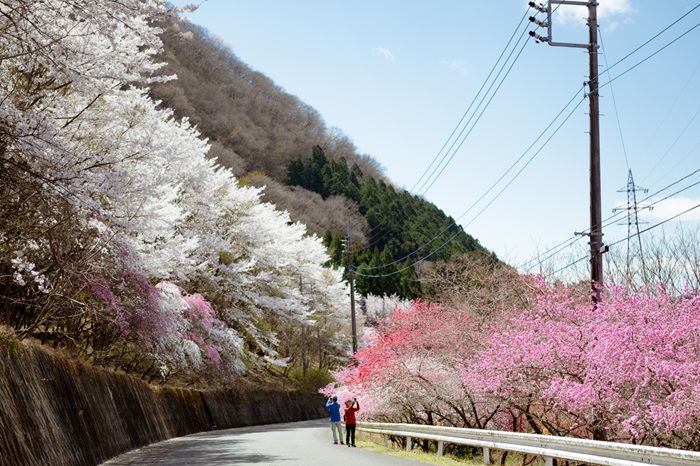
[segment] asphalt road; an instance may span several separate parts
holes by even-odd
[[[232,429],[197,434],[172,439],[145,447],[114,458],[102,466],[153,465],[170,466],[284,465],[289,466],[301,465],[305,466],[328,465],[337,466],[424,465],[427,463],[404,459],[367,450],[360,447],[355,448],[333,444],[329,421],[322,420]]]

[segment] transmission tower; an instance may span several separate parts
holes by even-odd
[[[635,185],[631,169],[628,172],[628,182],[626,187],[618,190],[617,192],[627,192],[627,203],[626,207],[622,207],[614,208],[612,212],[627,211],[627,221],[618,223],[618,225],[627,225],[628,230],[627,239],[627,247],[626,270],[627,280],[631,281],[630,265],[633,253],[633,249],[631,245],[633,236],[637,236],[638,252],[639,258],[641,262],[644,283],[647,283],[647,277],[639,225],[647,222],[643,220],[639,220],[638,214],[640,210],[652,210],[653,206],[640,206],[637,201],[636,192],[648,193],[648,189]]]

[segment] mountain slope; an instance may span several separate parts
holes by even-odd
[[[333,237],[343,236],[351,229],[355,248],[355,264],[367,273],[358,279],[358,292],[363,293],[396,293],[405,297],[416,297],[421,294],[414,270],[398,271],[424,258],[447,260],[454,254],[473,253],[495,257],[438,208],[425,200],[394,187],[371,156],[360,154],[347,136],[328,129],[318,112],[294,96],[287,94],[269,78],[240,61],[233,52],[204,29],[194,25],[183,23],[166,27],[162,37],[166,52],[162,58],[168,63],[162,73],[177,75],[177,80],[155,85],[152,91],[153,96],[175,110],[177,117],[188,117],[212,143],[211,156],[217,158],[219,163],[232,169],[243,184],[266,187],[264,199],[289,212],[292,220],[304,223],[310,232],[326,237],[327,246],[343,244]],[[337,264],[343,263],[345,252],[331,251]],[[369,275],[388,275],[379,280]],[[395,261],[390,267],[374,268]]]

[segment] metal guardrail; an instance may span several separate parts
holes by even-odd
[[[357,431],[385,435],[385,444],[389,435],[407,437],[406,448],[409,452],[413,438],[433,440],[438,442],[438,455],[442,455],[443,443],[449,443],[482,447],[484,464],[490,464],[490,449],[502,450],[544,457],[547,465],[552,465],[552,458],[572,460],[592,464],[612,466],[640,466],[644,465],[669,466],[700,466],[700,452],[582,439],[544,435],[438,426],[405,424],[357,422]]]

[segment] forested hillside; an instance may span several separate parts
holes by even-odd
[[[434,205],[416,196],[395,188],[383,180],[364,175],[355,163],[350,169],[344,159],[334,160],[328,158],[321,147],[314,146],[311,157],[294,159],[289,166],[288,183],[318,193],[324,198],[343,196],[353,201],[368,223],[371,242],[367,245],[359,245],[353,249],[357,278],[357,288],[362,294],[395,295],[406,298],[423,296],[422,290],[413,264],[425,257],[435,260],[447,261],[455,254],[471,253],[486,256],[490,256],[480,245]],[[342,245],[343,233],[327,231],[325,241],[330,248],[334,266],[346,263]]]
[[[164,59],[169,63],[161,73],[177,75],[177,80],[155,85],[151,93],[165,105],[174,109],[178,117],[187,117],[209,139],[212,146],[210,156],[231,169],[243,183],[265,188],[263,199],[290,213],[292,219],[306,225],[309,231],[325,238],[335,265],[347,265],[345,238],[350,231],[358,274],[357,289],[360,294],[397,295],[407,298],[421,297],[422,292],[416,271],[411,265],[427,257],[431,260],[447,260],[454,254],[473,253],[493,256],[434,205],[393,186],[373,157],[359,153],[349,138],[337,130],[330,130],[316,111],[276,85],[272,79],[242,63],[231,50],[202,28],[186,23],[168,23],[162,36],[165,46]]]

